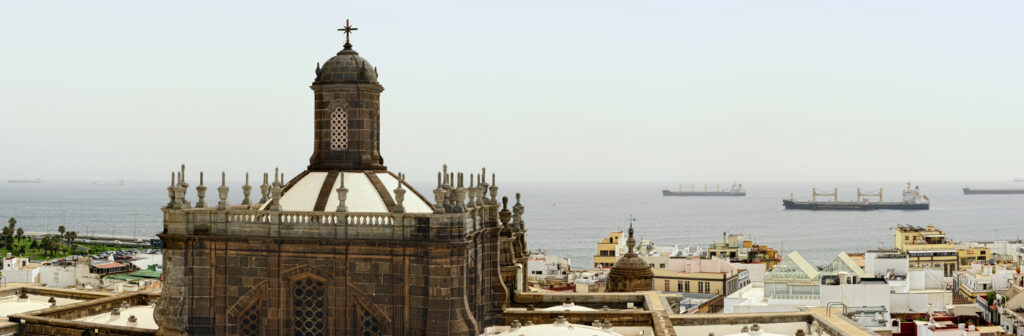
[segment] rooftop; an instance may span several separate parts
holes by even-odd
[[[148,329],[157,329],[158,327],[154,319],[153,313],[155,305],[146,305],[144,306],[132,306],[123,309],[119,309],[116,315],[111,312],[108,312],[77,319],[75,321],[89,322],[117,326],[121,326]],[[135,317],[135,322],[131,321],[131,317]]]

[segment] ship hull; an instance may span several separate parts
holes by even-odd
[[[784,208],[790,210],[806,210],[847,211],[860,211],[883,210],[927,210],[931,207],[929,203],[914,203],[892,202],[875,202],[871,203],[853,202],[813,202],[801,201],[783,200]]]
[[[744,192],[734,192],[712,191],[703,192],[695,191],[676,191],[662,190],[663,196],[744,196],[747,194]]]
[[[1024,189],[977,189],[963,188],[963,193],[966,195],[989,194],[1024,194]]]

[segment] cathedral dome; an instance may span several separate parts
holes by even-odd
[[[651,290],[653,286],[652,280],[654,275],[651,266],[634,252],[635,242],[633,235],[632,223],[628,231],[629,235],[626,244],[628,248],[628,252],[616,261],[609,273],[609,286],[608,291],[613,292],[630,292],[646,290]]]
[[[377,83],[377,74],[376,70],[370,63],[349,47],[347,47],[335,56],[327,60],[322,67],[318,65],[314,84],[362,83]]]

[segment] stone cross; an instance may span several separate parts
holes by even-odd
[[[346,19],[346,25],[343,27],[338,29],[338,31],[342,31],[345,33],[346,37],[346,41],[344,46],[345,50],[351,50],[352,46],[350,42],[350,34],[354,31],[358,30],[358,28],[352,27],[350,24],[348,19]]]

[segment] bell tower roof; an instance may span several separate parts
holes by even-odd
[[[379,152],[380,132],[380,95],[384,88],[377,82],[377,69],[352,48],[350,34],[356,29],[346,19],[346,26],[338,30],[346,33],[346,41],[342,50],[326,61],[323,65],[317,64],[316,77],[311,87],[314,92],[314,150],[307,170],[314,171],[357,171],[361,170],[384,171],[386,168]]]
[[[359,28],[352,27],[347,19],[346,26],[337,30],[345,32],[346,40],[342,50],[325,62],[322,67],[318,64],[313,85],[324,84],[363,83],[377,83],[377,75],[376,68],[358,54],[352,47],[350,39],[350,34]]]

